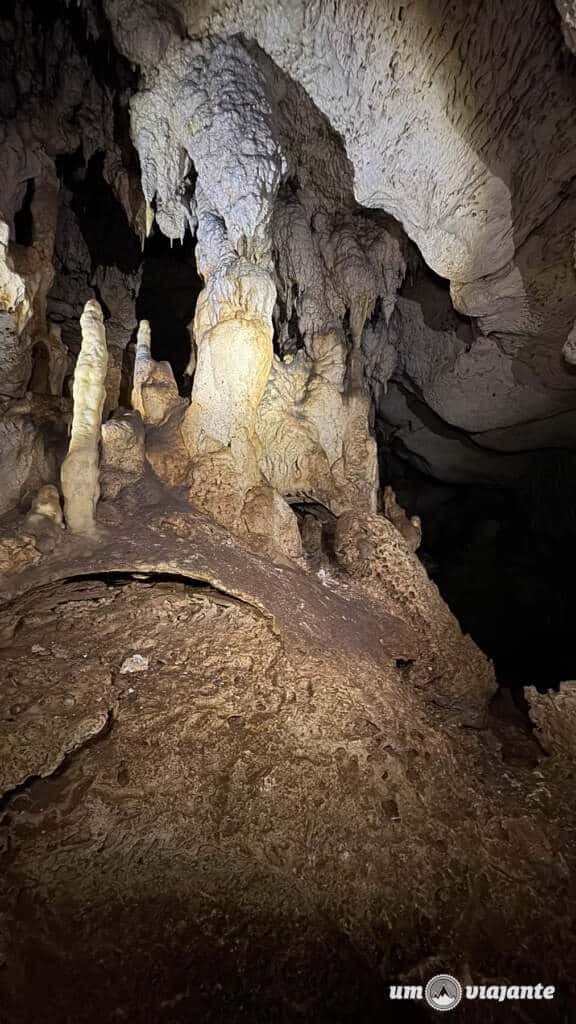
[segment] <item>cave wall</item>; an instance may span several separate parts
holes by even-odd
[[[1,68],[0,87],[4,119],[0,141],[0,392],[2,399],[3,463],[2,512],[27,502],[40,483],[56,479],[65,450],[71,411],[70,383],[79,346],[79,317],[85,301],[99,289],[109,302],[110,376],[108,391],[113,406],[123,357],[119,353],[131,336],[129,304],[134,283],[114,267],[95,266],[82,230],[84,223],[65,170],[74,165],[77,180],[98,161],[101,182],[130,223],[138,229],[138,204],[129,154],[129,135],[120,128],[122,100],[134,76],[109,44],[102,19],[92,20],[76,7],[69,10],[60,3],[4,5],[0,19]],[[101,234],[111,227],[110,244],[119,241],[113,224],[107,224],[107,206],[97,202]]]

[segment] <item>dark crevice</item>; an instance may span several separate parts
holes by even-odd
[[[209,587],[206,581],[174,573],[140,570],[130,570],[104,571],[77,575],[68,577],[60,582],[61,586],[92,583],[102,583],[111,588],[122,587],[135,582],[145,582],[151,585],[159,583],[172,583],[182,585],[193,590],[205,590]],[[214,593],[225,593],[213,587]]]
[[[49,384],[50,366],[49,353],[47,347],[42,341],[38,341],[33,347],[32,352],[32,372],[30,381],[27,389],[34,394],[50,394],[50,389]]]
[[[62,776],[81,753],[109,736],[114,724],[114,709],[109,709],[104,723],[98,731],[92,734],[64,755],[62,760],[56,768],[47,775],[34,775],[27,778],[20,784],[4,793],[0,798],[0,814],[8,810],[12,811],[16,809],[15,804],[18,798],[31,796],[33,791],[38,785],[45,784]],[[7,814],[0,822],[5,827],[10,824],[10,818]]]
[[[68,3],[63,0],[28,0],[28,6],[33,11],[35,21],[39,29],[47,33],[59,22],[64,23],[79,53],[86,59],[99,86],[119,92],[125,89],[135,90],[139,78],[128,61],[116,48],[111,30],[100,0],[90,4],[90,17],[96,30],[89,26],[83,5],[75,3]]]
[[[84,170],[78,163],[78,154],[73,154],[70,163],[63,163],[63,182],[73,195],[71,205],[91,257],[92,273],[99,267],[116,266],[125,274],[134,273],[139,266],[142,258],[140,245],[128,222],[126,213],[103,174],[105,155],[101,150],[92,156]]]
[[[265,617],[258,606],[213,585],[209,581],[184,574],[142,569],[126,569],[89,572],[64,577],[42,585],[15,599],[1,609],[0,624],[0,659],[2,650],[10,649],[21,630],[28,616],[47,613],[60,606],[72,602],[99,600],[114,590],[118,590],[135,583],[147,589],[157,587],[186,589],[198,596],[204,596],[219,604],[234,605],[259,617]]]
[[[321,502],[301,496],[296,498],[288,499],[289,503],[297,518],[301,536],[303,552],[307,557],[317,568],[322,564],[336,566],[335,546],[336,516]]]
[[[100,305],[102,310],[103,316],[105,321],[109,319],[111,315],[110,310],[102,296],[100,288],[96,284],[92,284],[92,289],[94,296]]]
[[[290,318],[288,320],[288,335],[290,343],[290,352],[294,352],[299,351],[305,348],[304,337],[300,329],[299,319],[296,307],[294,304]]]
[[[376,302],[368,320],[368,324],[372,327],[376,327],[381,320],[383,316],[383,305],[381,296],[378,296]]]
[[[184,574],[142,569],[128,569],[124,570],[107,570],[70,576],[37,589],[33,594],[28,594],[21,609],[17,600],[10,611],[23,619],[32,609],[45,611],[69,601],[98,599],[107,590],[121,588],[135,583],[147,587],[163,586],[185,588],[197,594],[211,597],[219,602],[240,605],[244,608],[259,614],[257,607],[213,585],[205,580]]]
[[[537,767],[548,755],[541,742],[530,716],[530,708],[522,690],[501,686],[489,704],[487,725],[500,741],[502,759],[505,764],[533,769]]]
[[[272,341],[274,354],[282,355],[284,350],[280,343],[279,332],[283,324],[286,322],[287,316],[286,304],[279,288],[277,288],[276,300],[272,316],[273,324],[273,336]]]
[[[295,353],[305,348],[305,341],[300,326],[298,312],[298,302],[299,294],[297,282],[290,282],[289,297],[282,282],[277,279],[277,295],[273,315],[273,347],[275,353],[282,356]],[[280,341],[280,333],[285,339],[281,345]],[[274,258],[276,264],[279,258],[277,253]],[[289,307],[291,311],[288,316]]]
[[[349,352],[353,349],[353,339],[351,327],[351,311],[349,307],[347,307],[342,321],[343,335]]]
[[[461,340],[470,345],[474,339],[472,319],[458,311],[453,305],[450,292],[450,280],[435,273],[418,255],[413,270],[408,273],[399,291],[399,297],[420,306],[424,323],[434,331],[443,331],[454,332]],[[398,316],[398,306],[393,315]]]
[[[26,247],[32,246],[34,240],[33,223],[32,204],[35,192],[35,183],[33,177],[27,180],[25,192],[22,204],[19,210],[14,214],[14,239],[16,244]]]

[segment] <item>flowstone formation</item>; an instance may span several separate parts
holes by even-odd
[[[351,171],[339,141],[307,98],[261,52],[234,40],[175,44],[157,73],[131,103],[132,129],[141,160],[143,191],[161,230],[180,238],[188,227],[197,228],[197,261],[206,285],[198,301],[193,327],[195,368],[190,406],[179,426],[191,463],[191,496],[201,507],[238,530],[254,516],[256,534],[269,532],[287,554],[299,554],[297,526],[284,499],[301,496],[320,501],[335,513],[355,501],[370,511],[377,506],[377,455],[368,423],[369,405],[363,382],[360,337],[365,320],[380,294],[391,311],[394,291],[404,273],[407,248],[396,225],[385,217],[379,224],[357,210],[352,194]],[[193,196],[188,183],[192,164],[197,175]],[[320,161],[310,142],[321,138]],[[247,90],[253,101],[248,108],[243,100]]]
[[[142,158],[144,189],[150,202],[157,189],[160,223],[176,238],[195,213],[185,175],[191,159],[203,187],[234,241],[252,216],[261,240],[267,205],[281,176],[283,156],[297,179],[294,208],[302,257],[310,243],[298,209],[308,191],[309,177],[290,160],[310,126],[305,114],[300,134],[292,111],[313,105],[339,134],[354,169],[353,197],[365,207],[385,210],[399,220],[434,272],[449,282],[454,307],[471,320],[470,342],[442,355],[445,390],[435,396],[436,423],[412,407],[407,447],[419,457],[423,432],[430,431],[425,457],[429,468],[440,475],[447,459],[453,476],[490,479],[505,479],[509,460],[490,457],[493,452],[523,452],[527,446],[564,444],[568,417],[574,429],[574,378],[569,365],[575,314],[574,205],[573,62],[566,58],[558,16],[552,4],[531,0],[518,21],[513,3],[483,11],[460,0],[456,4],[393,0],[364,4],[360,13],[353,3],[307,5],[296,1],[288,11],[251,0],[196,5],[184,0],[156,5],[137,3],[129,13],[123,0],[107,0],[106,9],[118,47],[142,70],[144,85],[133,106],[134,139]],[[254,122],[244,137],[230,126],[243,106],[236,98],[230,52],[251,97]],[[421,363],[436,337],[428,317],[423,331],[414,319],[410,344]],[[212,152],[206,142],[217,133],[222,168],[202,183]],[[326,184],[333,178],[327,152],[315,136],[314,147]],[[312,249],[323,242],[323,210],[315,203]],[[239,54],[246,48],[266,76],[265,102],[254,69]],[[572,6],[558,0],[567,42],[571,42]],[[489,453],[476,468],[467,434]],[[322,293],[317,282],[312,296],[305,288],[302,302],[318,309]],[[390,405],[381,411],[402,429],[407,424],[397,409]],[[226,138],[240,139],[237,160],[226,157]],[[386,319],[374,326],[386,336],[387,297],[380,291]],[[284,121],[288,145],[278,145],[277,126]],[[408,387],[417,396],[423,366]],[[222,188],[231,166],[235,168],[232,188]],[[157,163],[147,152],[165,153]],[[353,231],[352,244],[363,238]]]
[[[367,3],[358,16],[353,4],[307,6],[296,0],[289,13],[252,0],[194,5],[185,0],[127,3],[121,0],[58,7],[62,18],[47,22],[32,0],[1,22],[6,54],[3,87],[9,119],[3,149],[1,294],[5,400],[31,392],[66,396],[79,344],[77,324],[84,303],[95,294],[105,305],[110,349],[106,415],[129,402],[127,389],[142,286],[140,240],[159,231],[173,241],[194,233],[205,290],[188,343],[192,359],[201,344],[196,401],[218,407],[216,437],[196,404],[190,430],[217,445],[236,395],[211,395],[207,334],[254,318],[254,345],[270,363],[270,302],[273,352],[280,358],[303,351],[299,372],[271,374],[268,389],[282,389],[291,446],[305,445],[304,468],[288,473],[261,438],[242,441],[242,456],[290,487],[329,492],[335,508],[348,504],[340,466],[353,464],[355,445],[367,450],[366,468],[354,470],[367,507],[375,508],[373,464],[359,386],[363,351],[382,435],[417,467],[447,482],[516,482],[527,468],[526,451],[573,445],[576,409],[572,360],[575,319],[573,61],[569,55],[573,9],[568,1],[530,0],[521,20],[507,3],[485,13],[464,3]],[[337,417],[337,398],[325,395],[332,427],[320,437],[312,401],[297,428],[304,390],[317,390],[319,348],[341,345],[346,383]],[[252,298],[220,292],[240,287],[248,265],[258,281]],[[257,477],[233,455],[226,475]],[[45,483],[57,477],[37,452],[35,470]],[[44,424],[33,419],[36,449],[45,444]],[[32,489],[11,499],[11,507],[29,500]],[[59,70],[67,66],[72,90]]]

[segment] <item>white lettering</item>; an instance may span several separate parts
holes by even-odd
[[[417,1000],[421,1000],[423,997],[423,990],[422,986],[404,986],[404,991],[405,995],[404,998],[408,999]]]
[[[554,1000],[556,989],[554,985],[546,985],[540,982],[534,985],[466,985],[464,995],[467,1000],[494,1000],[502,1003],[507,1000]],[[389,989],[389,999],[413,1001],[424,999],[424,987],[420,985],[391,985]],[[430,1000],[436,997],[426,995],[427,1001],[434,1005]]]
[[[400,1000],[423,1000],[423,986],[412,986],[394,985],[390,987],[390,998]]]

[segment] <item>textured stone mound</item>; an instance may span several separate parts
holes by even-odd
[[[8,1020],[34,1017],[41,1009],[54,1021],[108,1019],[118,1006],[134,1021],[161,1019],[169,1005],[171,1020],[296,1020],[306,1013],[321,1021],[370,1020],[389,1012],[388,986],[393,979],[418,984],[443,968],[484,983],[498,977],[531,984],[536,976],[559,988],[546,1020],[562,1021],[574,965],[566,907],[574,849],[561,838],[575,811],[563,785],[574,752],[562,711],[571,694],[531,698],[541,743],[523,737],[523,757],[505,767],[500,753],[519,727],[492,721],[487,705],[494,683],[488,664],[464,637],[396,528],[380,516],[341,517],[335,547],[345,574],[335,567],[323,583],[300,569],[281,569],[180,506],[133,521],[117,501],[118,516],[90,557],[73,548],[14,578],[1,614],[5,685],[0,698],[0,729],[5,847],[1,887],[4,912],[2,1004]],[[485,1004],[471,1020],[500,1020]],[[137,657],[143,671],[126,675],[122,666]],[[21,921],[22,889],[30,895],[30,913]],[[366,566],[364,544],[373,546]]]

